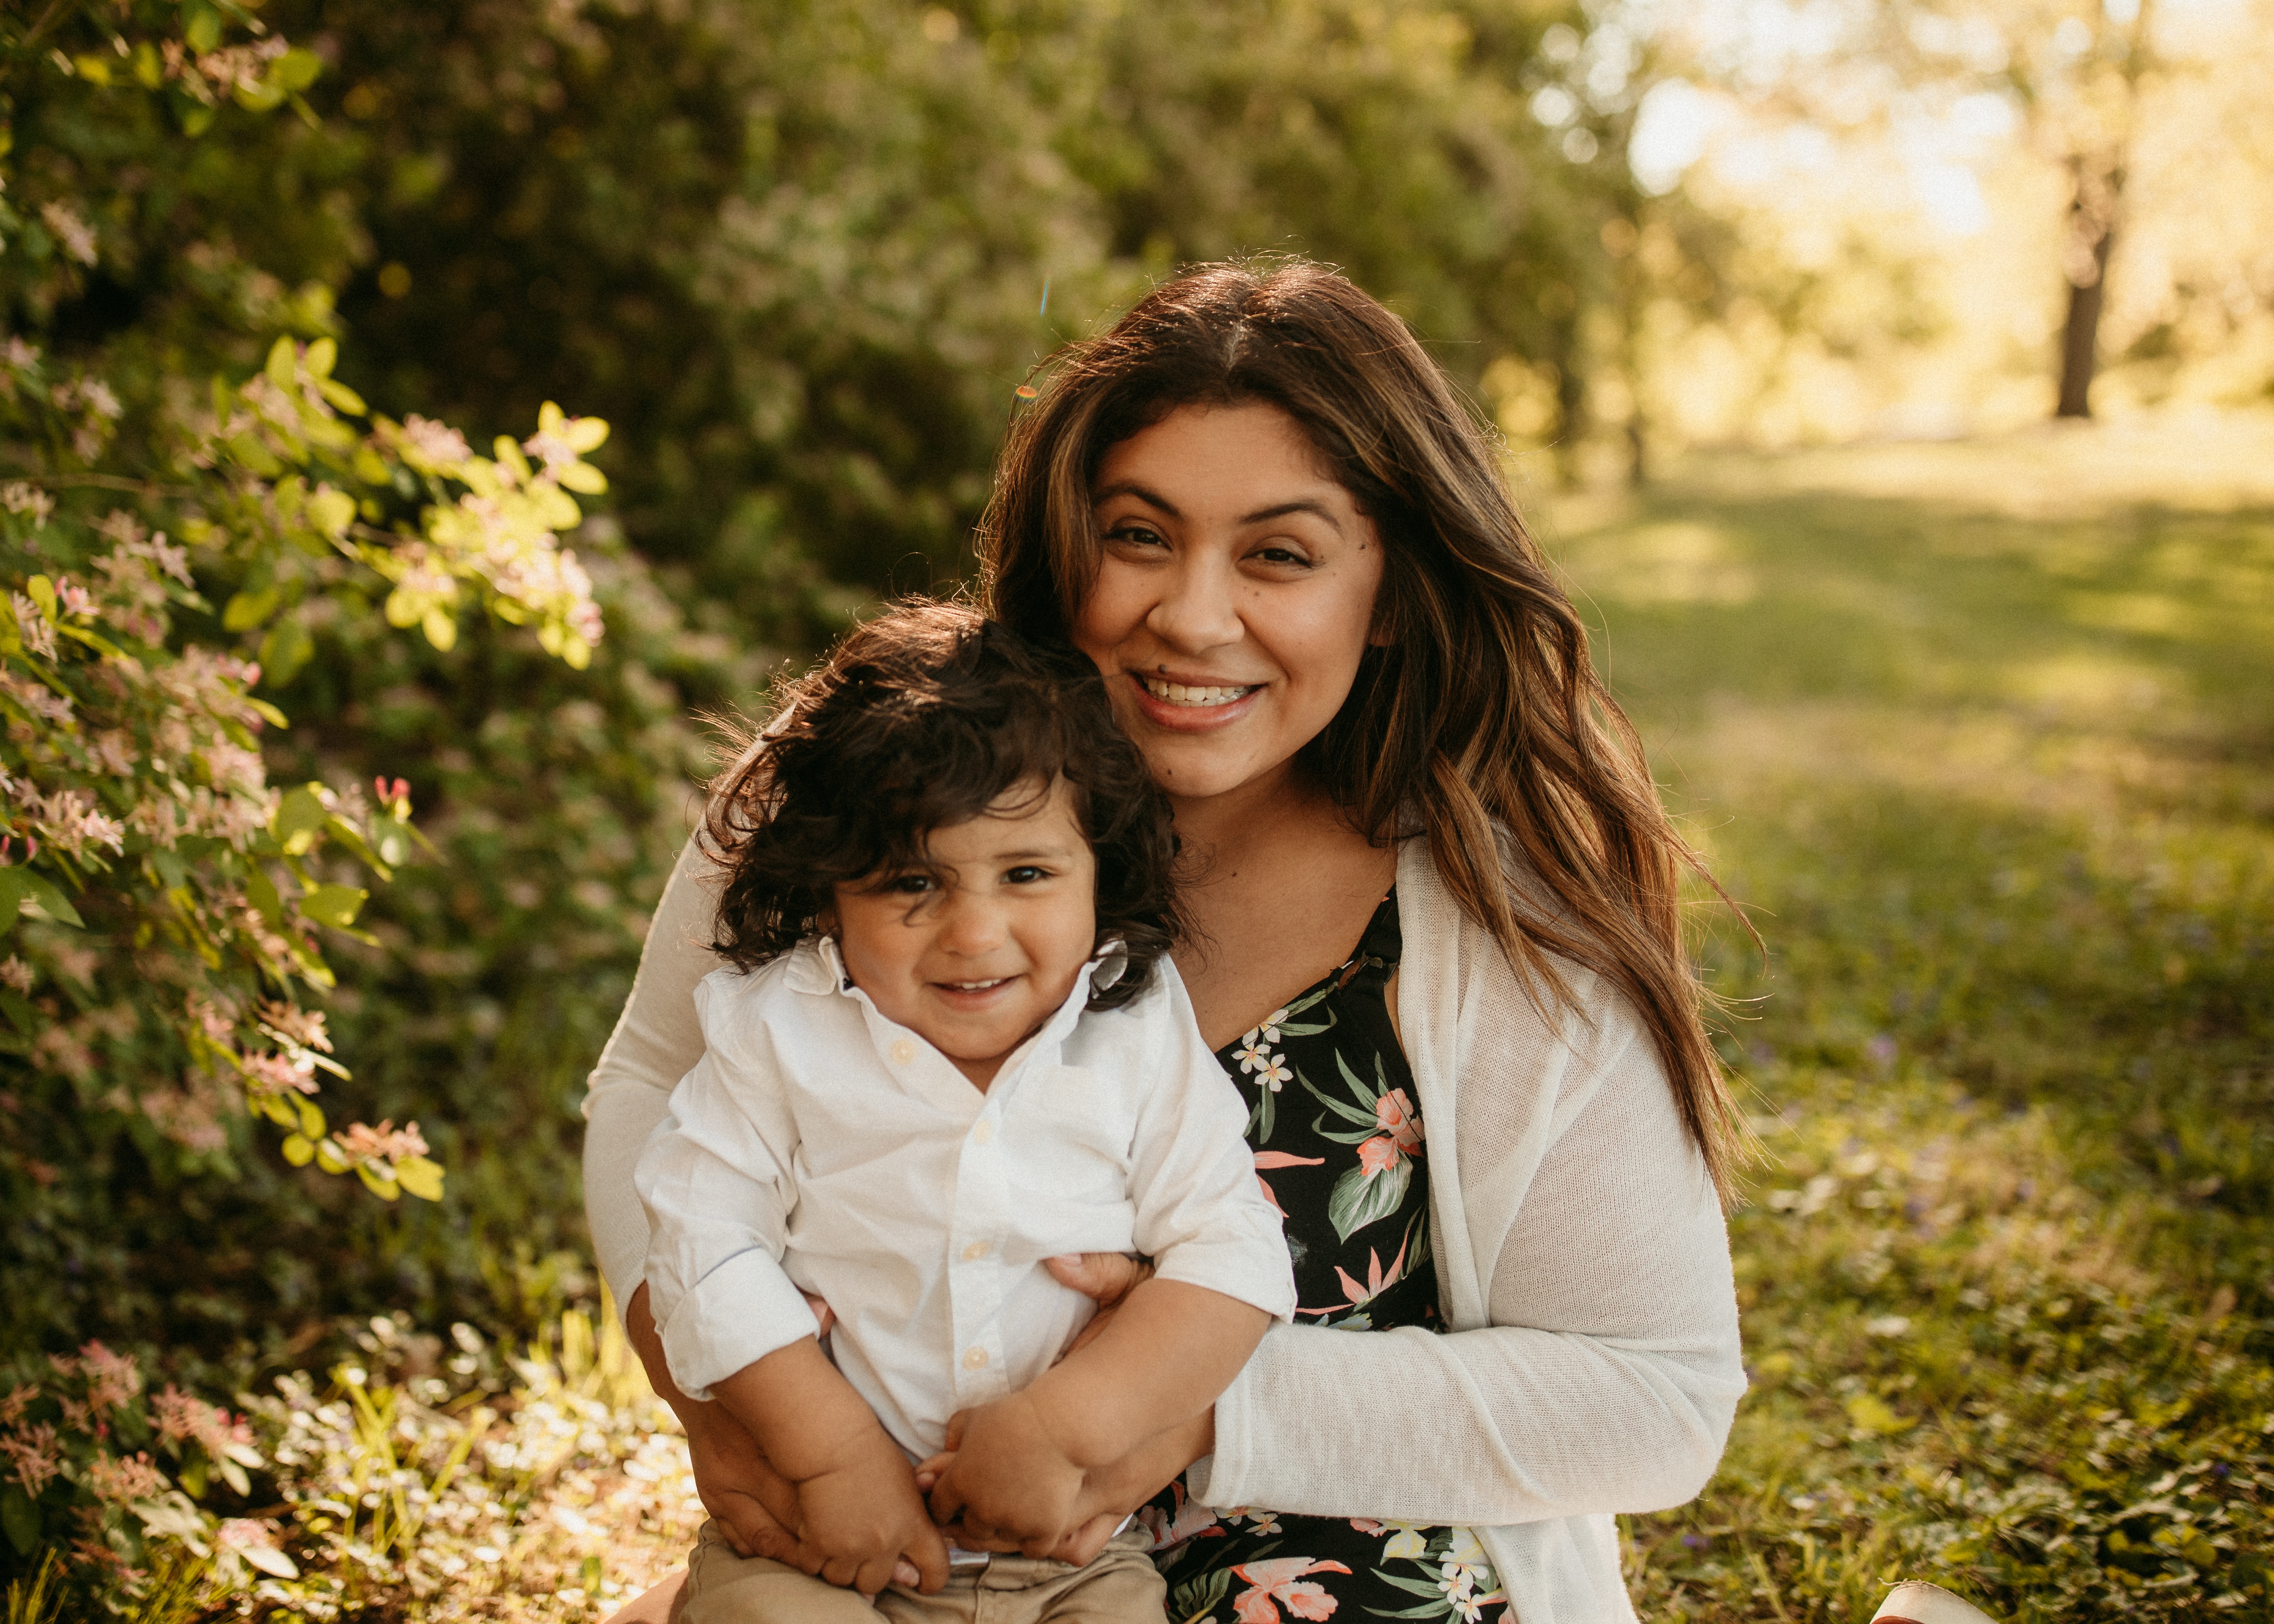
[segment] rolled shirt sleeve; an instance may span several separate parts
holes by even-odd
[[[788,1212],[795,1199],[790,1170],[796,1150],[795,1126],[776,1091],[748,1083],[770,1063],[764,1030],[713,1032],[709,1017],[713,983],[704,983],[693,1002],[711,1045],[670,1098],[671,1109],[640,1155],[634,1180],[651,1229],[644,1268],[651,1305],[673,1379],[690,1398],[708,1400],[712,1385],[784,1346],[819,1333],[818,1321],[782,1267]]]

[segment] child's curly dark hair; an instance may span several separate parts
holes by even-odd
[[[1113,1008],[1134,997],[1185,928],[1171,881],[1176,847],[1168,801],[1114,720],[1101,676],[1077,650],[1043,648],[962,605],[915,600],[850,632],[822,665],[777,693],[777,718],[763,731],[738,738],[736,763],[712,784],[704,833],[706,851],[727,870],[712,949],[745,970],[784,954],[811,930],[839,884],[926,868],[929,834],[980,815],[1020,785],[1065,780],[1096,860],[1096,944],[1118,939],[1128,957],[1124,974],[1090,996],[1088,1008]]]

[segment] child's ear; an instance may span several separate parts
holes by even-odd
[[[814,916],[811,922],[815,935],[822,936],[832,936],[837,933],[839,921],[832,904],[823,906]]]

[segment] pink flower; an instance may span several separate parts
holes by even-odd
[[[1261,1177],[1261,1169],[1298,1166],[1312,1166],[1323,1164],[1324,1158],[1304,1158],[1280,1152],[1255,1152],[1254,1165],[1259,1170],[1258,1182],[1269,1201],[1284,1220],[1287,1215],[1268,1182]]]
[[[1284,1603],[1289,1615],[1300,1620],[1318,1620],[1331,1617],[1339,1603],[1316,1583],[1299,1583],[1306,1575],[1321,1570],[1348,1574],[1352,1571],[1345,1564],[1292,1557],[1265,1560],[1234,1567],[1232,1573],[1251,1587],[1234,1598],[1235,1618],[1242,1624],[1279,1624],[1282,1615],[1275,1603]]]
[[[36,1499],[48,1481],[60,1473],[62,1462],[54,1426],[41,1423],[13,1434],[0,1435],[0,1454],[4,1454],[12,1466],[13,1474],[27,1495]]]
[[[1385,1274],[1376,1250],[1369,1248],[1369,1274],[1367,1282],[1362,1286],[1337,1264],[1336,1272],[1349,1296],[1349,1305],[1353,1307],[1364,1304],[1402,1278],[1404,1261],[1404,1246]]]
[[[87,1487],[101,1500],[118,1504],[154,1499],[166,1489],[166,1479],[144,1452],[130,1457],[99,1456],[87,1466]]]
[[[114,1354],[100,1341],[91,1341],[80,1350],[79,1369],[90,1384],[89,1402],[98,1408],[119,1408],[141,1391],[144,1384],[134,1356]]]
[[[1398,1163],[1403,1158],[1404,1153],[1394,1139],[1387,1136],[1376,1136],[1362,1142],[1359,1147],[1359,1161],[1365,1176],[1368,1179]]]
[[[1401,1150],[1410,1151],[1419,1143],[1422,1136],[1420,1125],[1415,1119],[1411,1101],[1404,1089],[1394,1089],[1376,1101],[1377,1124],[1382,1132],[1389,1135]]]

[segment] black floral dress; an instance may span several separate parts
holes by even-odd
[[[1252,1109],[1247,1132],[1261,1180],[1285,1217],[1302,1320],[1352,1333],[1413,1325],[1442,1329],[1431,1252],[1427,1150],[1412,1075],[1390,1021],[1384,989],[1402,950],[1394,891],[1380,904],[1351,959],[1218,1055]],[[1154,1558],[1168,1583],[1171,1624],[1271,1624],[1279,1620],[1506,1620],[1508,1606],[1488,1559],[1471,1530],[1191,1505],[1180,1480],[1138,1514],[1155,1537]]]

